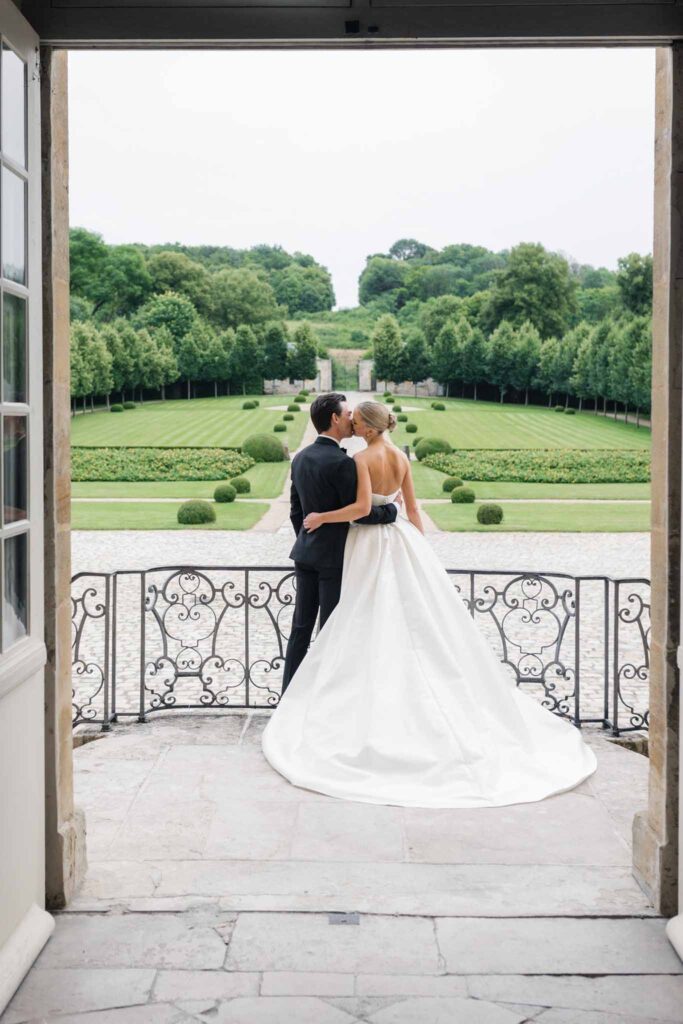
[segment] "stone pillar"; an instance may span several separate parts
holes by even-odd
[[[70,371],[69,348],[69,265],[67,51],[44,47],[41,51],[41,116],[43,301],[44,413],[45,632],[47,659],[45,674],[46,903],[49,908],[61,908],[69,901],[84,875],[86,865],[84,817],[73,804],[73,750],[71,716],[70,497]]]
[[[683,210],[683,43],[657,50],[656,79],[653,352],[652,451],[652,529],[651,542],[652,620],[649,745],[650,763],[648,807],[634,818],[634,874],[660,913],[669,917],[677,912],[678,866],[679,728],[680,687],[677,660],[681,631],[681,507],[682,411],[681,362],[683,342],[683,234],[680,214]]]

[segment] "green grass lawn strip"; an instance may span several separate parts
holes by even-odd
[[[77,530],[191,530],[201,529],[222,530],[248,530],[265,514],[269,507],[266,503],[241,503],[237,501],[229,504],[215,504],[216,523],[193,526],[178,525],[176,514],[180,503],[128,502],[96,503],[78,502],[72,503],[72,529]]]
[[[482,532],[647,532],[650,528],[650,505],[629,503],[604,505],[596,504],[579,505],[575,504],[525,504],[504,506],[504,521],[499,525],[484,526],[478,523],[476,518],[477,502],[472,505],[459,506],[448,504],[427,506],[425,511],[439,528],[446,531]]]

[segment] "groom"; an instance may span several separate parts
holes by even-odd
[[[297,537],[290,556],[295,562],[296,598],[291,631],[286,653],[282,689],[284,693],[308,649],[319,610],[321,629],[339,601],[344,553],[349,523],[326,524],[311,533],[303,529],[303,520],[309,512],[331,511],[352,503],[356,500],[357,474],[355,463],[340,446],[341,441],[353,435],[351,412],[343,394],[331,393],[318,396],[311,405],[310,416],[318,434],[314,442],[299,452],[292,461],[291,476],[290,519]],[[394,523],[397,516],[397,506],[391,503],[372,508],[370,514],[356,522],[369,525]]]

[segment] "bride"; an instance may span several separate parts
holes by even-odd
[[[424,537],[408,458],[386,437],[396,424],[395,416],[378,402],[364,401],[353,412],[354,431],[368,446],[357,454],[357,500],[335,511],[306,514],[303,527],[310,532],[326,524],[352,522],[366,516],[372,506],[385,505],[402,492],[406,513],[390,525],[352,526],[346,542],[340,599],[292,679],[263,734],[263,751],[270,764],[293,784],[336,797],[370,803],[437,808],[472,808],[535,801],[574,787],[596,770],[596,759],[576,728],[552,714],[515,685],[493,653]]]

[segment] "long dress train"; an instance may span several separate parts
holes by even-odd
[[[596,769],[596,758],[575,727],[558,718],[517,687],[498,660],[422,534],[401,515],[393,525],[350,527],[345,553],[341,599],[292,680],[263,734],[263,752],[272,766],[295,785],[353,801],[433,808],[495,806],[534,801],[576,786]],[[373,494],[373,503],[383,504],[393,497]]]

